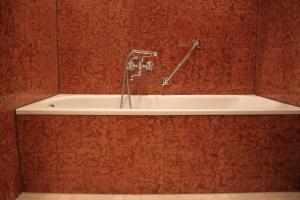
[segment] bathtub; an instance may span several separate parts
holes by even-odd
[[[253,95],[132,95],[133,109],[120,109],[120,95],[65,95],[61,94],[17,109],[17,131],[24,191],[29,192],[119,194],[187,194],[219,192],[254,192],[295,191],[299,190],[300,148],[300,108]],[[128,105],[127,97],[124,105]]]
[[[295,106],[279,102],[255,95],[132,95],[132,101],[133,109],[128,109],[128,99],[125,95],[124,102],[124,108],[120,110],[120,95],[82,95],[60,94],[17,109],[16,112],[17,115],[265,115],[300,114],[300,108]]]

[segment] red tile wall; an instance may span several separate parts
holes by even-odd
[[[256,93],[260,95],[284,102],[300,106],[300,48],[299,50],[300,42],[300,0],[259,0],[258,19],[258,48],[256,74]]]
[[[57,192],[90,193],[182,193],[231,192],[284,191],[295,191],[299,189],[300,165],[300,116],[296,115],[284,116],[121,116],[18,116],[18,123],[21,163],[24,180],[24,191],[31,192]]]
[[[58,89],[57,85],[58,81],[57,77],[56,54],[56,43],[55,0],[24,1],[18,0],[0,0],[0,58],[1,65],[0,74],[0,200],[14,200],[21,190],[21,184],[18,161],[14,110],[18,107],[41,99],[57,93]]]
[[[243,0],[235,1],[226,0],[150,1],[125,0],[101,1],[42,0],[38,1],[2,0],[0,4],[0,59],[1,65],[0,78],[0,199],[8,200],[16,198],[20,187],[14,114],[15,108],[52,95],[57,93],[59,84],[60,93],[120,93],[124,61],[129,49],[144,49],[158,51],[160,56],[155,59],[156,66],[155,70],[132,82],[133,93],[201,94],[206,93],[254,93],[254,73],[256,73],[255,90],[260,95],[299,106],[300,80],[299,62],[300,4],[298,0],[270,1]],[[64,129],[75,128],[60,136],[54,135],[49,146],[37,155],[37,162],[45,162],[40,167],[44,174],[35,171],[35,163],[31,164],[34,170],[25,171],[24,181],[28,191],[79,191],[125,193],[129,191],[135,193],[155,192],[155,193],[219,191],[261,191],[294,190],[299,181],[294,178],[299,175],[297,171],[298,149],[286,147],[299,145],[299,137],[288,129],[293,123],[283,130],[279,127],[272,128],[274,135],[262,136],[251,131],[243,133],[252,136],[257,142],[248,143],[244,136],[235,132],[258,122],[247,122],[234,117],[224,117],[224,123],[239,121],[235,131],[227,129],[213,137],[204,131],[199,139],[196,130],[211,130],[217,118],[202,118],[200,127],[193,127],[180,143],[171,136],[180,135],[190,129],[183,126],[177,127],[183,121],[197,122],[198,119],[191,117],[168,117],[166,124],[173,124],[177,129],[165,126],[162,137],[155,133],[145,136],[139,134],[138,126],[145,123],[153,129],[160,128],[164,126],[157,117],[146,117],[131,121],[131,125],[126,128],[118,127],[122,131],[113,138],[105,127],[104,132],[96,125],[100,120],[103,125],[109,119],[97,117],[91,123],[78,118],[85,125],[96,127],[85,135],[69,117],[63,117],[59,123],[54,116],[48,125],[51,133],[53,123],[59,126],[54,132],[65,133]],[[175,75],[172,85],[168,88],[161,88],[160,83],[161,76],[168,75],[189,48],[194,38],[201,39],[202,48],[194,54],[189,62]],[[206,169],[189,170],[194,164],[210,166]],[[257,6],[258,16],[257,60],[255,59],[256,45]],[[242,155],[245,161],[237,163],[239,151],[248,152]],[[79,165],[87,169],[97,168],[86,176]],[[126,121],[119,118],[113,118],[117,123],[125,125]],[[224,143],[232,142],[235,148],[229,149]],[[275,147],[260,147],[267,141]],[[194,144],[192,141],[205,142],[203,147]],[[289,117],[277,117],[282,120],[289,124]],[[255,158],[256,162],[248,167],[247,162]],[[74,137],[74,144],[69,144],[69,137]],[[38,128],[47,133],[42,123]],[[146,182],[141,178],[145,173],[148,178]],[[262,132],[270,132],[266,128],[262,126]],[[96,156],[89,157],[91,150]],[[260,117],[268,123],[269,118]],[[73,176],[78,173],[83,179]],[[165,149],[165,143],[169,144],[169,149]],[[45,161],[38,158],[50,157]],[[38,145],[32,149],[44,148]],[[87,189],[87,183],[94,186]],[[262,153],[268,153],[272,159]],[[51,167],[51,162],[58,163]],[[199,155],[210,155],[203,158]],[[99,165],[101,170],[100,176],[98,170]],[[267,177],[261,174],[266,171]],[[148,159],[140,160],[140,156]],[[214,145],[222,146],[216,149]],[[125,144],[129,137],[129,144]],[[265,157],[268,161],[266,166]]]
[[[153,72],[144,72],[143,76],[132,82],[132,89],[133,93],[201,94],[205,93],[232,94],[238,93],[243,94],[254,93],[254,75],[256,40],[257,0],[195,0],[181,1],[167,0],[163,1],[157,0],[148,1],[130,0],[115,0],[111,1],[97,0],[80,0],[76,1],[68,0],[57,1],[58,7],[57,17],[58,31],[58,45],[60,84],[60,93],[120,93],[125,59],[129,51],[133,49],[141,49],[158,51],[159,57],[155,59],[156,67]],[[160,83],[161,77],[170,74],[173,69],[190,47],[193,39],[200,39],[202,48],[193,54],[190,60],[176,75],[171,86],[167,88],[163,88]]]

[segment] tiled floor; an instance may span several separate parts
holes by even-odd
[[[229,194],[206,194],[184,195],[92,195],[70,194],[58,194],[36,193],[22,193],[16,200],[300,200],[300,192],[292,192],[290,193],[247,193],[233,194],[235,193]]]

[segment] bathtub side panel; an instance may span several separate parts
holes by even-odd
[[[216,152],[217,156],[216,179],[216,190],[219,192],[260,192],[265,191],[265,178],[267,171],[267,157],[265,157],[265,153],[270,146],[270,142],[268,134],[269,130],[265,129],[263,121],[267,116],[222,116],[224,117],[219,117],[216,135]],[[272,118],[277,118],[276,116]]]
[[[275,118],[269,117],[266,121],[265,119],[265,124],[269,124],[270,135],[271,141],[270,147],[271,147],[267,153],[267,163],[269,167],[268,169],[266,181],[266,190],[271,191],[293,191],[296,189],[300,190],[300,118],[298,114],[298,117],[281,117]]]
[[[17,118],[18,127],[19,145],[23,186],[23,192],[46,192],[57,191],[57,173],[59,154],[57,151],[58,140],[58,136],[55,130],[55,116],[23,116]]]
[[[92,116],[55,116],[56,132],[58,135],[58,145],[57,149],[59,153],[57,174],[58,178],[58,192],[75,193],[111,193],[110,165],[109,156],[110,158],[109,145],[109,136],[112,125],[117,123],[118,121],[114,118],[107,119],[107,116],[102,117]]]
[[[111,130],[110,135],[110,152],[112,193],[126,193],[137,194],[146,193],[151,194],[162,193],[163,177],[163,135],[161,131],[160,116],[122,116],[120,117],[115,117],[115,123],[108,126],[108,130]],[[106,117],[109,122],[111,121],[111,117]]]
[[[216,160],[217,160],[215,152],[215,128],[217,117],[201,116],[203,117],[195,116],[168,116],[161,118],[162,121],[164,140],[164,193],[186,193],[215,192],[215,180]]]
[[[295,191],[299,190],[300,164],[300,115],[262,116],[26,116],[18,116],[18,125],[22,171],[25,191],[32,192],[108,193],[118,194],[125,193],[137,194],[154,193],[193,193],[228,192],[283,191]]]

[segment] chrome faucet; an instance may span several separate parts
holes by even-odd
[[[200,48],[200,44],[199,40],[194,40],[192,44],[192,47],[187,53],[181,61],[172,72],[169,76],[165,77],[162,77],[161,82],[162,86],[166,86],[170,85],[170,81],[171,79],[175,74],[181,67],[181,66],[185,64],[185,63],[191,55],[194,50],[194,49],[199,48]]]
[[[132,72],[133,74],[130,75],[130,80],[132,81],[137,77],[143,76],[142,75],[142,69],[144,69],[147,71],[152,71],[154,68],[154,64],[151,60],[145,61],[145,58],[155,57],[158,55],[157,52],[141,50],[132,50],[127,57],[125,64],[124,70],[124,74],[122,92],[121,97],[120,108],[124,107],[123,106],[125,87],[127,87],[127,92],[129,103],[129,107],[132,108],[132,105],[130,91],[129,77],[129,72]],[[139,71],[136,73],[133,73],[136,68]]]
[[[157,56],[157,52],[148,51],[140,50],[132,50],[130,54],[129,55],[129,56],[133,55],[132,56],[127,62],[127,70],[130,71],[134,71],[135,67],[136,69],[137,67],[138,71],[136,74],[132,74],[130,77],[131,82],[136,77],[142,76],[142,70],[143,68],[148,71],[152,71],[154,67],[154,65],[152,61],[150,61],[150,60],[145,63],[144,62],[144,58],[150,57]]]

